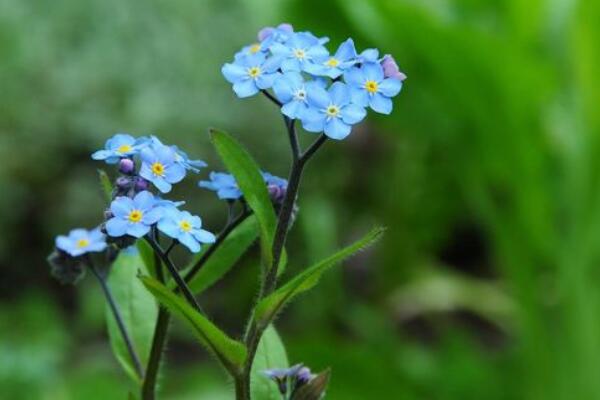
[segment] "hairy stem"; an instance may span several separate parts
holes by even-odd
[[[130,337],[127,331],[119,310],[104,276],[98,271],[90,260],[89,261],[90,269],[99,282],[108,303],[121,335],[126,345],[126,347],[139,379],[144,379],[144,374],[140,360],[136,352]]]

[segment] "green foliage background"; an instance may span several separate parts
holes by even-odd
[[[359,48],[376,47],[394,55],[409,78],[390,118],[372,115],[343,143],[328,143],[306,171],[298,221],[290,238],[288,271],[296,272],[380,222],[389,227],[383,242],[325,276],[319,288],[290,307],[279,325],[291,362],[304,362],[317,370],[333,367],[329,399],[600,399],[600,272],[600,140],[600,85],[596,74],[600,67],[600,4],[590,0],[351,0],[205,0],[84,0],[3,0],[0,5],[0,389],[2,399],[124,399],[129,383],[111,354],[105,329],[101,293],[90,278],[75,289],[53,282],[44,259],[55,235],[76,226],[94,226],[101,217],[103,201],[89,154],[114,132],[153,133],[208,161],[213,168],[221,169],[206,132],[211,125],[231,132],[249,148],[265,169],[284,176],[288,167],[287,141],[278,111],[262,98],[237,100],[219,70],[240,46],[252,42],[259,27],[284,21],[332,38],[332,46],[351,35]],[[230,383],[179,323],[175,325],[160,386],[167,399],[230,399]],[[238,265],[224,282],[207,291],[201,299],[217,324],[236,336],[256,290],[257,265],[249,260]],[[189,179],[174,192],[174,197],[189,196],[189,206],[202,214],[206,225],[216,231],[224,221],[225,207]]]

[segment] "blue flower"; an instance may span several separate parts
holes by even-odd
[[[294,32],[292,25],[287,23],[283,23],[275,27],[266,27],[261,29],[258,33],[258,39],[260,42],[271,41],[270,45],[271,44],[276,41],[281,43],[286,41]]]
[[[105,149],[97,151],[92,154],[92,158],[95,160],[103,160],[110,164],[115,164],[122,158],[135,156],[143,146],[141,142],[137,140],[132,136],[128,134],[119,133],[108,139],[105,145]]]
[[[209,176],[210,180],[208,181],[200,181],[198,184],[199,187],[205,188],[216,192],[219,199],[236,200],[242,197],[242,193],[233,175],[225,173],[215,172],[211,172]]]
[[[110,209],[113,217],[106,222],[106,230],[109,236],[118,237],[129,235],[137,238],[141,238],[149,232],[152,225],[156,223],[162,216],[164,212],[164,207],[160,206],[156,198],[149,191],[142,191],[132,199],[128,197],[117,197],[111,204]]]
[[[80,256],[86,253],[93,252],[101,252],[107,247],[104,234],[98,229],[94,229],[89,231],[84,229],[74,229],[69,232],[68,236],[61,235],[57,237],[55,243],[57,248],[62,251],[65,252],[74,257]]]
[[[305,82],[301,74],[297,72],[287,72],[279,77],[275,82],[273,86],[273,90],[276,96],[283,105],[281,109],[283,114],[292,119],[301,118],[302,114],[308,107],[305,84]]]
[[[188,248],[192,252],[196,253],[200,251],[201,247],[201,243],[214,243],[216,239],[212,233],[201,228],[202,224],[200,217],[193,215],[186,211],[181,211],[174,207],[166,209],[163,216],[157,225],[158,229],[165,234],[170,237],[177,240]]]
[[[324,132],[329,138],[340,140],[348,136],[351,130],[351,126],[359,122],[366,116],[366,112],[364,108],[352,103],[348,86],[341,82],[334,82],[331,86],[328,91],[317,85],[308,85],[307,96],[309,107],[304,114],[302,120],[302,124],[305,129],[310,132]]]
[[[324,39],[320,39],[307,32],[294,33],[285,43],[274,43],[270,48],[271,52],[276,56],[282,57],[281,68],[283,72],[293,71],[297,72],[306,71],[307,66],[311,65],[313,60],[328,56],[328,50],[322,45]]]
[[[186,176],[186,171],[184,167],[181,163],[177,162],[177,153],[170,147],[159,144],[154,144],[144,148],[141,152],[142,165],[140,169],[140,176],[153,183],[162,193],[166,193],[170,191],[173,184],[181,181]]]
[[[341,44],[335,54],[331,56],[327,55],[315,58],[314,62],[306,66],[305,71],[313,75],[322,76],[327,76],[334,79],[342,75],[344,71],[353,66],[357,61],[357,55],[354,44],[353,39],[348,39]]]
[[[167,147],[169,147],[174,150],[175,154],[175,161],[181,165],[187,170],[197,173],[201,170],[198,169],[208,166],[205,162],[201,160],[191,160],[187,154],[176,145],[171,145]],[[162,141],[152,134],[150,137],[143,137],[139,139],[141,143],[145,146],[156,146],[154,147],[163,146],[167,146]]]
[[[391,98],[397,95],[403,86],[401,80],[393,78],[385,78],[383,67],[378,63],[365,63],[360,68],[355,67],[347,71],[344,75],[344,79],[349,86],[353,102],[364,107],[368,106],[376,112],[384,114],[390,114],[392,110],[392,102]]]
[[[366,49],[362,52],[359,54],[357,58],[360,63],[368,63],[366,62],[374,63],[378,62],[379,54],[379,50],[372,48],[370,49]]]
[[[237,96],[241,98],[252,96],[262,90],[270,88],[277,76],[277,71],[281,62],[281,57],[267,57],[266,53],[258,52],[257,53],[240,57],[232,63],[226,63],[222,68],[222,72],[226,80],[233,84],[233,89]]]

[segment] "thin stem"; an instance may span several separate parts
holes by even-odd
[[[140,379],[144,379],[144,373],[138,356],[134,348],[133,344],[124,324],[122,317],[105,278],[95,267],[89,258],[88,259],[90,269],[99,282],[106,298],[125,344],[130,357],[135,369],[136,373]]]
[[[175,238],[171,243],[170,245],[165,252],[165,255],[168,257],[170,253],[173,249],[178,243],[178,242]]]
[[[155,241],[155,240],[148,236],[146,236],[146,239],[153,249],[160,257],[174,279],[179,289],[183,292],[184,296],[190,305],[196,309],[197,311],[202,313],[202,310],[188,286],[177,270],[177,269],[170,259],[163,251],[159,245]]]
[[[154,332],[152,344],[146,371],[146,375],[142,387],[142,400],[155,400],[155,390],[160,363],[167,338],[168,329],[170,321],[170,315],[166,308],[160,305]]]
[[[305,164],[326,141],[327,140],[327,136],[325,134],[321,134],[307,149],[300,157],[300,161]]]
[[[275,104],[280,107],[282,106],[282,103],[278,100],[271,94],[266,90],[261,90],[262,93],[271,101]]]
[[[227,224],[219,234],[216,239],[215,243],[206,250],[206,251],[191,269],[185,274],[184,279],[186,283],[189,283],[203,266],[206,262],[225,240],[229,234],[247,218],[251,215],[250,211],[244,208],[244,211],[234,219]]]
[[[292,151],[293,161],[295,162],[299,159],[300,155],[300,147],[297,136],[295,128],[295,120],[291,119],[284,115],[284,122],[286,126],[288,133],[291,147]]]

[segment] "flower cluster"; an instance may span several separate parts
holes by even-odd
[[[352,39],[347,39],[332,54],[325,46],[329,38],[320,38],[309,32],[295,32],[290,24],[283,24],[276,27],[266,27],[258,33],[258,42],[245,47],[236,54],[232,63],[226,63],[222,68],[223,75],[233,86],[234,93],[241,98],[252,96],[261,91],[272,90],[281,106],[281,111],[287,118],[300,120],[305,131],[318,133],[323,132],[332,139],[343,139],[350,134],[352,126],[365,119],[367,107],[378,113],[389,114],[392,110],[392,98],[400,92],[405,75],[400,71],[396,62],[390,54],[380,58],[378,49],[368,49],[358,54]]]

